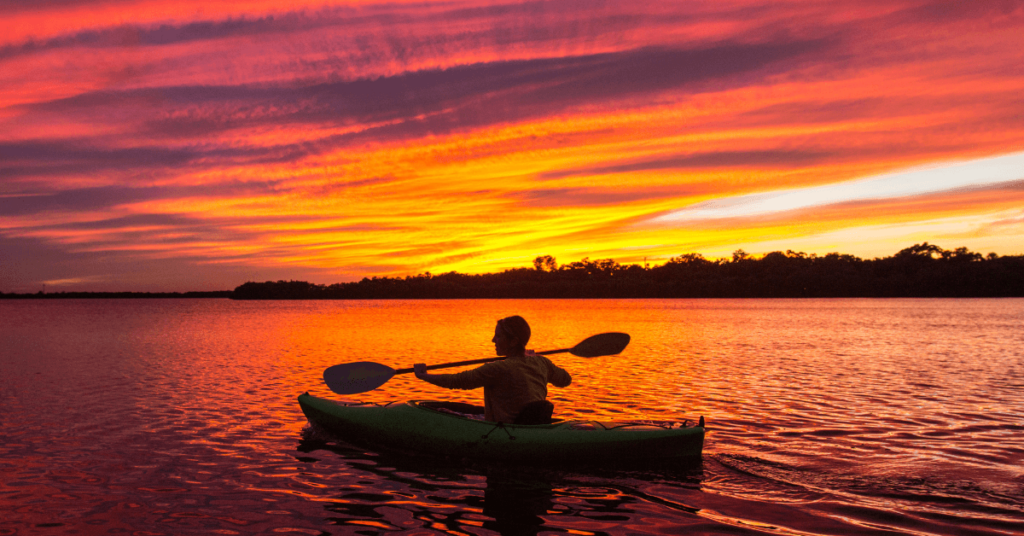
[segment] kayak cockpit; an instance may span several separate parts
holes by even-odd
[[[486,411],[483,407],[461,402],[441,401],[411,401],[410,404],[417,407],[427,409],[476,421],[486,422],[484,416]],[[552,418],[549,422],[544,422],[543,425],[557,424],[564,421],[562,419]]]
[[[473,420],[482,420],[485,412],[483,407],[467,403],[446,401],[413,401],[412,404],[421,407],[438,411],[456,413],[471,418],[479,415],[479,419]]]

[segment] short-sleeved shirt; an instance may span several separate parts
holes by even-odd
[[[563,369],[555,365],[543,355],[511,357],[482,365],[478,368],[458,373],[433,375],[433,383],[439,386],[454,389],[471,389],[484,387],[485,417],[488,421],[512,423],[524,406],[529,403],[546,399],[548,382],[560,388],[571,384],[571,376]]]

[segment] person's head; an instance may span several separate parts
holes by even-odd
[[[525,319],[517,315],[504,318],[498,321],[495,330],[495,334],[491,341],[495,344],[496,355],[503,356],[523,355],[527,344],[531,335],[531,331],[529,326]]]

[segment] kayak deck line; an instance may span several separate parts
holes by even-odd
[[[529,425],[489,422],[468,417],[484,413],[480,407],[456,402],[420,401],[378,403],[344,402],[316,397],[305,393],[297,398],[309,422],[351,443],[359,443],[433,456],[531,462],[623,462],[643,460],[661,460],[699,457],[702,451],[705,428],[689,419],[682,421],[603,421],[559,420],[549,424]]]
[[[542,425],[524,425],[520,424],[515,426],[550,426],[565,423],[571,423],[570,427],[575,430],[583,430],[601,428],[605,430],[612,430],[621,428],[640,429],[644,426],[669,430],[697,426],[704,427],[702,415],[698,423],[691,424],[691,419],[668,421],[648,420],[644,419],[638,420],[614,421],[568,421],[564,419],[554,418],[550,424]],[[408,402],[423,408],[454,416],[482,422],[493,422],[483,420],[484,408],[460,402],[436,401],[424,401],[414,400]],[[454,406],[473,410],[470,412],[460,412],[452,409]],[[390,402],[386,404],[393,404],[397,402]],[[494,423],[498,424],[509,424],[507,423]]]

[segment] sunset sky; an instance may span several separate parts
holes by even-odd
[[[229,290],[249,280],[299,279],[319,283],[453,271],[477,273],[529,266],[538,255],[554,255],[560,263],[610,257],[621,263],[659,263],[686,252],[726,258],[737,248],[756,255],[778,250],[884,257],[920,241],[1012,256],[1024,253],[1024,6],[1019,0],[716,1],[386,2],[292,2],[40,0],[0,3],[0,292]]]

